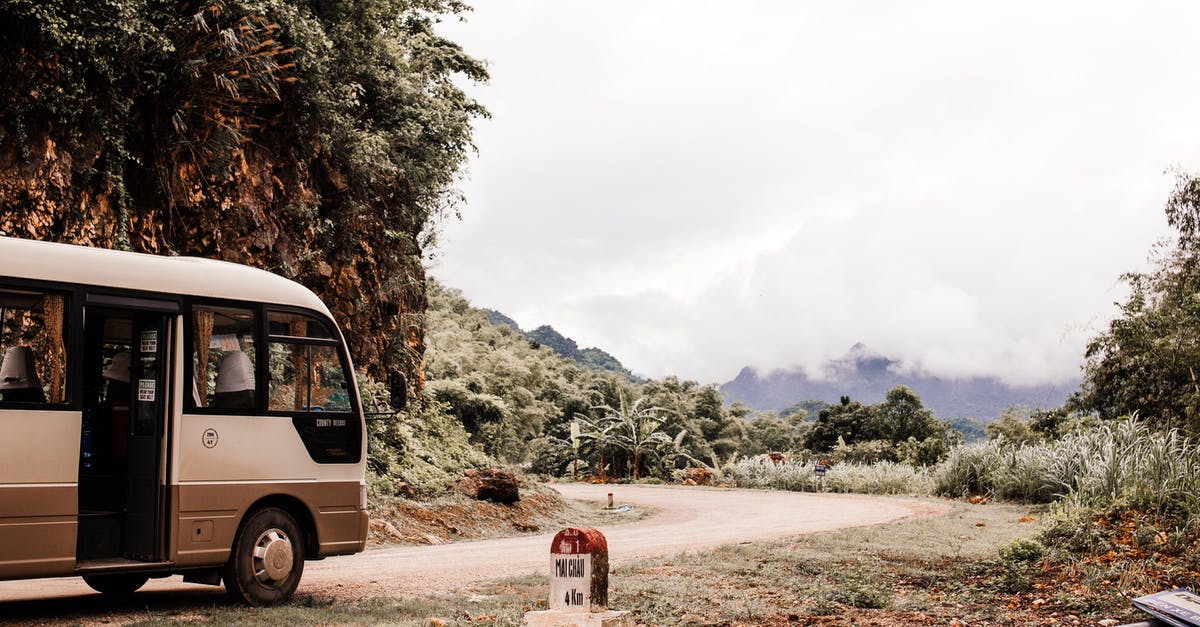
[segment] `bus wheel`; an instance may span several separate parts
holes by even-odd
[[[223,571],[223,580],[227,592],[235,601],[254,606],[270,605],[286,601],[297,588],[304,566],[304,541],[298,524],[285,510],[271,507],[254,511],[243,525],[234,543],[231,555]]]
[[[123,596],[131,594],[142,587],[147,581],[149,577],[145,575],[133,574],[117,574],[113,575],[92,575],[82,576],[85,583],[93,589],[105,595],[114,596]]]

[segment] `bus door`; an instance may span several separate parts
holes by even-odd
[[[125,527],[124,554],[126,558],[150,561],[158,558],[161,527],[158,523],[162,519],[160,505],[162,481],[160,475],[162,446],[167,418],[167,392],[170,388],[166,375],[167,317],[160,315],[142,314],[135,317],[133,326],[134,338],[132,372],[136,386],[131,388],[132,395],[128,452],[128,497]]]
[[[79,484],[79,527],[76,559],[81,562],[101,560],[130,560],[149,562],[164,560],[165,481],[162,472],[169,407],[172,314],[152,311],[120,309],[109,306],[89,306],[85,311],[85,340],[84,411]]]

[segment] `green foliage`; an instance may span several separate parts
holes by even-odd
[[[427,398],[401,413],[397,420],[368,423],[368,466],[375,478],[376,485],[383,484],[382,489],[387,489],[390,482],[405,481],[421,494],[435,495],[444,491],[448,485],[460,476],[463,469],[487,467],[493,465],[492,460],[473,445],[459,422],[449,413],[445,405]]]
[[[1011,444],[1016,445],[1032,444],[1040,440],[1039,434],[1034,431],[1031,424],[1029,409],[1018,406],[1011,406],[1004,411],[999,419],[986,425],[985,431],[989,440],[1002,439]]]
[[[527,461],[532,441],[544,435],[565,439],[571,415],[606,399],[599,391],[607,388],[608,376],[588,371],[544,349],[533,348],[523,337],[508,327],[489,324],[485,312],[471,307],[461,295],[431,280],[428,291],[430,304],[426,319],[428,351],[426,369],[431,395],[446,404],[450,413],[457,417],[477,445],[490,454],[512,462]]]
[[[755,458],[741,460],[730,467],[725,476],[737,486],[747,488],[765,488],[796,491],[824,491],[845,493],[904,495],[930,495],[934,487],[933,479],[929,470],[889,461],[866,464],[850,463],[840,463],[828,467],[824,477],[818,477],[815,471],[815,462],[792,460],[777,465],[767,461]]]
[[[617,373],[634,382],[637,378],[614,357],[605,351],[595,347],[580,349],[575,341],[564,336],[552,327],[548,325],[543,325],[523,335],[538,345],[548,347],[556,353],[590,369]],[[520,331],[511,320],[503,317],[504,322]],[[503,314],[489,317],[500,321]]]
[[[913,436],[907,440],[896,445],[896,456],[899,461],[908,465],[925,467],[937,465],[948,456],[951,446],[949,438],[936,437],[932,436],[918,442]]]
[[[875,440],[858,441],[848,445],[839,442],[830,452],[828,459],[834,463],[848,462],[858,464],[869,464],[882,461],[896,462],[896,450],[890,441],[882,439],[874,439]]]
[[[461,295],[430,280],[429,289],[427,374],[429,394],[456,417],[475,445],[492,456],[511,463],[528,463],[535,472],[558,475],[574,472],[576,455],[582,472],[640,478],[648,473],[663,478],[692,460],[728,459],[747,445],[744,408],[725,409],[718,389],[671,377],[659,381],[633,382],[616,373],[595,371],[559,355],[544,346],[531,345],[519,331],[497,316],[498,324],[491,324],[488,311],[473,308]],[[572,423],[582,428],[572,439]]]
[[[577,457],[572,447],[571,442],[548,436],[543,436],[532,441],[530,445],[530,459],[529,472],[551,478],[572,475]]]
[[[804,400],[796,403],[780,411],[779,415],[784,418],[790,418],[798,415],[802,419],[814,419],[822,409],[829,407],[829,403],[819,400]]]
[[[923,407],[920,397],[908,387],[901,385],[888,390],[884,401],[877,406],[874,417],[877,422],[874,430],[883,438],[895,445],[911,438],[921,441],[930,438],[944,437],[949,425],[935,419],[931,410]]]
[[[1031,576],[1037,563],[1046,553],[1045,547],[1036,540],[1021,538],[1000,547],[997,552],[997,557],[990,566],[993,574],[990,583],[1002,592],[1009,593],[1019,592],[1029,588],[1031,581]]]
[[[785,419],[770,412],[761,412],[746,422],[746,435],[747,443],[744,449],[745,455],[752,456],[770,452],[797,452],[803,449],[806,436],[812,425],[804,420],[804,412],[790,413]]]
[[[1001,439],[963,446],[953,450],[947,460],[937,471],[937,493],[957,497],[974,493],[1030,502],[1047,502],[1065,498],[1068,503],[1100,511],[1117,503],[1153,512],[1180,511],[1200,515],[1200,461],[1195,458],[1192,442],[1175,431],[1156,431],[1137,421],[1126,419],[1075,431],[1060,440],[1032,444],[1016,445]]]
[[[580,428],[572,434],[582,442],[581,448],[585,458],[597,460],[598,476],[607,477],[607,466],[611,466],[616,477],[623,471],[636,480],[641,477],[643,468],[662,473],[661,461],[672,460],[681,452],[680,446],[687,433],[685,429],[672,436],[659,429],[667,421],[664,408],[646,406],[647,396],[637,399],[631,403],[621,389],[616,392],[619,402],[616,407],[603,405],[592,408],[601,415],[594,419],[584,414],[576,414],[576,424]]]
[[[862,463],[903,460],[922,465],[931,465],[941,461],[950,447],[960,441],[961,436],[946,423],[935,419],[931,411],[923,406],[919,397],[907,386],[896,386],[887,393],[883,402],[876,405],[863,405],[844,396],[839,404],[821,409],[814,424],[805,436],[804,444],[812,451],[829,454],[836,461],[846,460]]]
[[[960,433],[963,442],[976,442],[986,439],[985,425],[983,421],[979,419],[970,417],[948,418],[947,423],[951,429]]]
[[[17,236],[153,252],[193,254],[262,266],[311,286],[327,302],[349,335],[356,362],[378,376],[402,366],[417,383],[422,356],[421,319],[424,310],[422,250],[431,243],[436,220],[455,206],[457,170],[471,152],[471,123],[487,112],[460,89],[460,82],[486,80],[485,66],[434,31],[439,19],[468,10],[458,0],[359,0],[355,2],[314,2],[290,0],[210,0],[175,2],[144,0],[0,0],[0,221],[0,229]]]
[[[876,422],[873,407],[864,405],[843,395],[840,403],[821,410],[806,439],[806,447],[815,451],[831,451],[837,444],[849,445],[859,441],[877,439]]]
[[[1120,315],[1110,323],[1108,329],[1089,343],[1086,354],[1085,377],[1082,389],[1072,400],[1076,408],[1097,412],[1103,419],[1135,414],[1165,428],[1179,428],[1193,435],[1200,435],[1200,375],[1196,366],[1200,361],[1200,289],[1200,239],[1196,230],[1200,220],[1200,180],[1180,173],[1177,177],[1177,185],[1166,205],[1167,221],[1179,231],[1173,248],[1159,250],[1153,270],[1147,273],[1129,273],[1124,278],[1130,288],[1130,296],[1121,306]]]

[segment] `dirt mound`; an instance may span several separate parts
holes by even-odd
[[[404,544],[423,545],[552,531],[564,526],[577,525],[583,520],[598,520],[600,515],[594,507],[569,501],[547,486],[526,482],[521,485],[521,500],[511,505],[472,500],[461,494],[453,493],[427,502],[397,497],[373,497],[369,506],[370,521],[369,546]]]

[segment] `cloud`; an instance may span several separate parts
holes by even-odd
[[[1167,233],[1160,209],[1172,182],[1163,172],[1168,166],[1200,167],[1200,118],[1191,110],[1200,86],[1185,79],[1200,47],[1186,27],[1200,8],[1185,3],[1127,9],[1124,5],[923,3],[913,5],[671,2],[606,4],[557,2],[489,2],[447,33],[492,64],[493,84],[473,92],[495,115],[480,124],[461,223],[447,223],[434,273],[479,305],[500,309],[528,327],[549,323],[581,343],[610,351],[637,372],[722,382],[746,365],[768,368],[818,364],[857,343],[935,374],[988,374],[1016,383],[1059,381],[1077,375],[1084,343],[1112,313],[1120,274],[1143,266],[1149,246]]]

